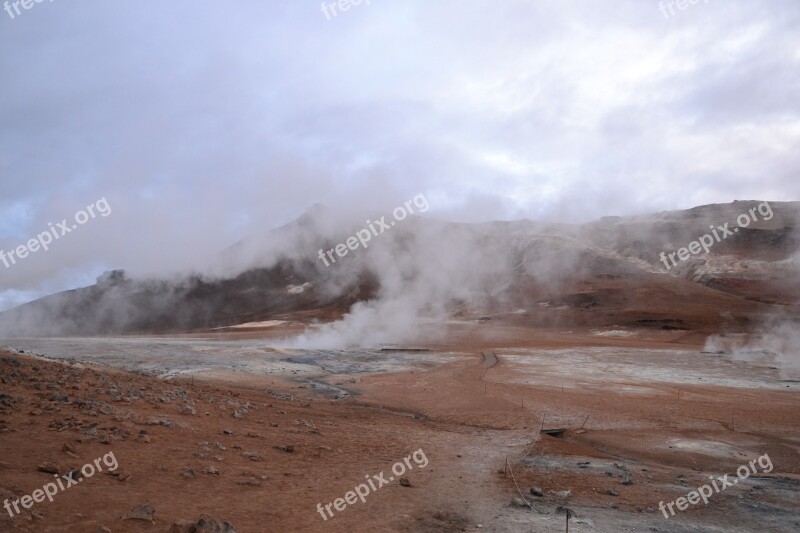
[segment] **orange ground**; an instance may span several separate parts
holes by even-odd
[[[231,523],[240,532],[338,531],[562,531],[564,519],[554,511],[562,505],[576,510],[569,531],[688,531],[695,530],[754,531],[791,531],[800,528],[800,398],[796,388],[784,390],[641,382],[646,391],[631,391],[617,383],[601,389],[584,389],[564,378],[539,386],[519,382],[519,368],[504,358],[504,350],[528,346],[553,348],[598,345],[632,348],[699,348],[702,336],[680,331],[640,333],[633,339],[594,337],[586,331],[532,330],[494,325],[485,335],[447,335],[470,342],[441,341],[430,348],[472,354],[431,370],[338,379],[356,396],[335,402],[293,382],[233,373],[165,381],[106,368],[47,361],[9,354],[0,355],[3,402],[0,417],[0,497],[13,500],[42,486],[54,476],[36,470],[45,461],[57,463],[63,472],[113,451],[125,476],[95,475],[12,519],[3,511],[0,530],[46,531],[168,531],[176,519],[196,519],[203,513]],[[666,521],[657,508],[659,500],[671,501],[705,482],[767,452],[775,469]],[[368,476],[375,475],[422,448],[428,466],[408,471],[409,487],[393,481],[325,521],[315,509],[345,495]],[[155,508],[155,523],[121,518],[140,503]],[[539,435],[543,414],[545,427],[563,427],[568,431],[561,438]],[[535,510],[508,505],[517,494],[515,481]],[[487,349],[499,354],[499,362],[488,369],[480,354]],[[279,399],[264,390],[292,393],[294,399]],[[528,491],[533,486],[543,489],[544,497],[531,497]],[[549,493],[570,490],[569,499]],[[633,484],[620,484],[627,474]],[[507,458],[513,473],[504,472]]]

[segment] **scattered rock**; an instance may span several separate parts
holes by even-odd
[[[607,494],[611,496],[615,496],[615,497],[619,495],[617,491],[613,488],[611,488],[607,490],[606,493]]]
[[[131,511],[125,514],[122,518],[124,520],[137,520],[148,521],[152,523],[154,522],[155,509],[151,506],[147,504],[143,505],[138,505],[134,507]]]
[[[405,487],[409,487],[412,485],[411,484],[408,478],[402,477],[399,480],[400,485]]]
[[[522,499],[518,497],[513,497],[510,503],[511,506],[515,507],[519,507],[530,508],[530,506]]]
[[[119,470],[112,471],[107,471],[106,474],[110,476],[115,477],[120,481],[126,481],[131,479],[132,475],[128,472],[123,471]]]
[[[539,497],[543,497],[544,494],[542,489],[538,487],[533,487],[531,488],[530,489],[530,493],[534,496]]]
[[[173,427],[174,425],[173,421],[168,418],[152,418],[147,421],[147,425],[161,425],[165,427]]]
[[[289,453],[295,452],[294,451],[294,446],[292,445],[288,445],[284,446],[273,446],[275,449]]]
[[[176,520],[172,525],[168,533],[237,533],[233,525],[226,521],[221,521],[207,515],[203,514],[198,521],[194,522],[189,520]]]
[[[60,466],[58,463],[51,461],[45,461],[38,466],[37,470],[44,473],[53,474],[60,474]]]

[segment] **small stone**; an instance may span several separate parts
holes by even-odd
[[[607,490],[606,493],[607,494],[611,496],[617,496],[619,495],[617,491],[613,488],[611,488]]]
[[[60,467],[57,463],[50,461],[46,461],[38,465],[37,470],[44,473],[53,474],[60,474]]]
[[[528,491],[534,496],[539,497],[543,497],[544,494],[542,489],[538,487],[533,487]]]
[[[151,506],[146,504],[144,505],[138,505],[134,507],[131,511],[125,514],[122,518],[124,520],[135,520],[148,521],[152,523],[154,522],[155,509]]]
[[[408,478],[402,477],[399,480],[400,485],[405,487],[409,487],[412,485],[411,484]]]
[[[510,505],[516,507],[524,507],[529,508],[529,505],[522,499],[518,497],[513,497],[511,501]]]
[[[234,526],[226,521],[221,521],[204,514],[203,514],[197,522],[189,520],[176,520],[172,525],[168,533],[236,533]]]

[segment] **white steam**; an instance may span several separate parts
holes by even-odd
[[[770,327],[764,328],[746,339],[744,335],[729,336],[719,335],[712,335],[706,340],[704,350],[710,352],[724,352],[731,355],[736,360],[770,363],[778,367],[780,371],[782,379],[795,379],[800,377],[800,334],[795,323],[786,321]]]

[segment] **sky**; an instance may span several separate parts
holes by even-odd
[[[191,1],[46,0],[16,14],[12,1],[0,15],[0,210],[0,250],[10,251],[101,200],[109,214],[91,217],[43,249],[0,268],[0,310],[56,291],[87,285],[111,267],[144,274],[186,269],[248,235],[261,235],[302,215],[316,202],[344,212],[388,211],[421,193],[430,201],[429,217],[457,221],[534,219],[581,223],[607,215],[629,215],[746,199],[799,200],[800,189],[800,3],[795,0],[701,0],[682,9],[657,0],[469,0],[370,0],[343,11],[332,1],[281,0]]]

